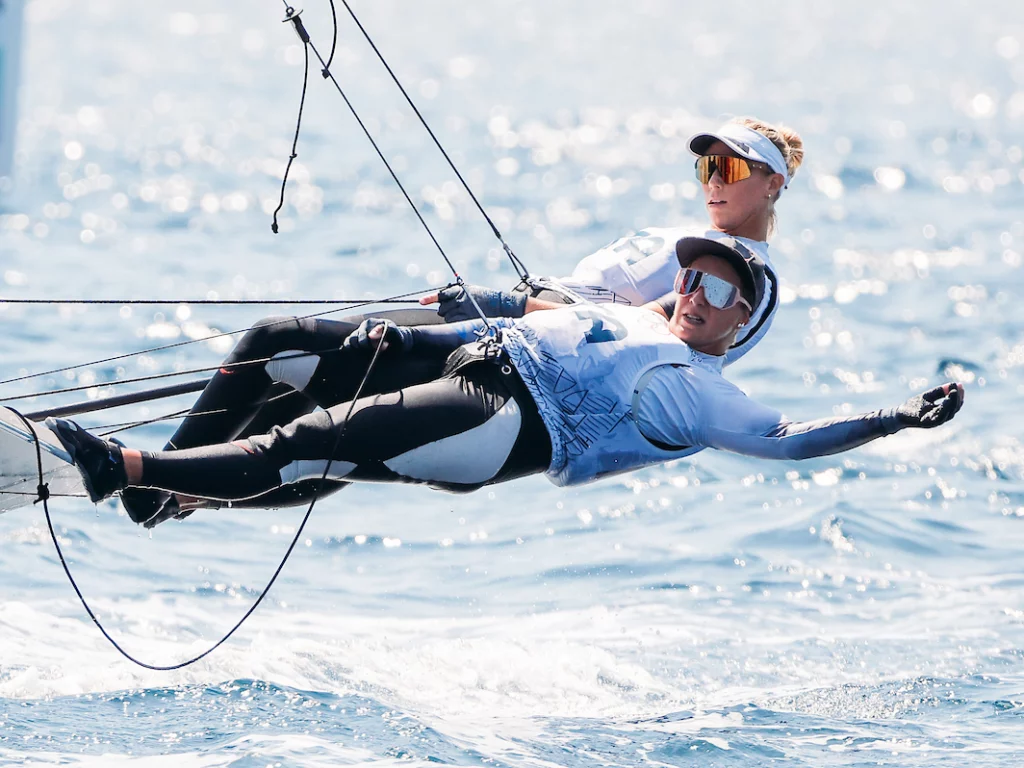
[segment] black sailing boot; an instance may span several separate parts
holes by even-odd
[[[96,503],[111,496],[115,492],[126,487],[127,478],[120,446],[114,442],[102,439],[87,432],[72,421],[50,417],[45,420],[46,426],[55,433],[71,457],[82,476],[84,485],[92,502]]]
[[[147,488],[137,488],[133,487],[124,489],[120,495],[122,505],[132,521],[141,524],[149,523],[160,514],[162,509],[172,497],[168,492]]]

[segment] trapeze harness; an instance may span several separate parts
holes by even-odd
[[[330,459],[329,478],[346,481],[420,483],[457,493],[543,471],[556,485],[573,485],[690,455],[708,446],[765,458],[805,458],[847,450],[900,429],[897,418],[887,411],[809,422],[790,422],[776,411],[751,400],[721,376],[721,359],[697,352],[669,333],[667,320],[641,308],[588,304],[532,314],[517,321],[502,321],[502,346],[471,344],[458,349],[444,378],[359,400],[339,437],[348,404],[334,406],[233,444],[143,454],[143,485],[168,491],[229,501],[255,497],[282,486],[321,476]],[[472,321],[423,329],[422,345],[439,349],[469,338],[483,324]]]

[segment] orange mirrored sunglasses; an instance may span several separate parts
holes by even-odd
[[[724,184],[731,184],[750,177],[753,169],[770,170],[764,164],[737,157],[722,155],[705,155],[698,158],[695,165],[697,179],[703,184],[707,184],[717,170],[721,179]]]

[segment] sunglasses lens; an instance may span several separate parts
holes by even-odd
[[[730,156],[718,155],[706,155],[698,158],[696,165],[696,174],[699,181],[703,184],[708,183],[717,169],[723,184],[730,184],[748,178],[751,174],[750,164],[745,159]]]
[[[697,178],[701,184],[707,184],[716,169],[713,158],[705,155],[698,158],[695,165],[696,173]]]
[[[700,287],[701,279],[705,274],[695,269],[687,268],[683,268],[677,274],[675,284],[675,291],[680,294],[687,295],[692,293]]]
[[[705,298],[711,306],[724,310],[734,305],[739,297],[739,289],[731,284],[725,281],[707,274],[702,282],[704,291]]]
[[[727,309],[739,302],[746,303],[741,297],[739,288],[720,278],[691,268],[683,268],[677,275],[675,283],[676,292],[685,295],[689,295],[702,287],[705,300],[712,306],[721,310]]]

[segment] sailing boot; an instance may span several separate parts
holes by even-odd
[[[149,523],[155,519],[170,499],[174,498],[168,493],[157,489],[131,487],[123,490],[120,495],[121,502],[130,519],[134,522],[152,527]]]
[[[45,424],[57,436],[77,467],[82,477],[85,488],[92,502],[96,503],[111,496],[117,491],[127,487],[127,478],[120,446],[116,443],[93,435],[81,428],[73,421],[51,417],[46,419]]]

